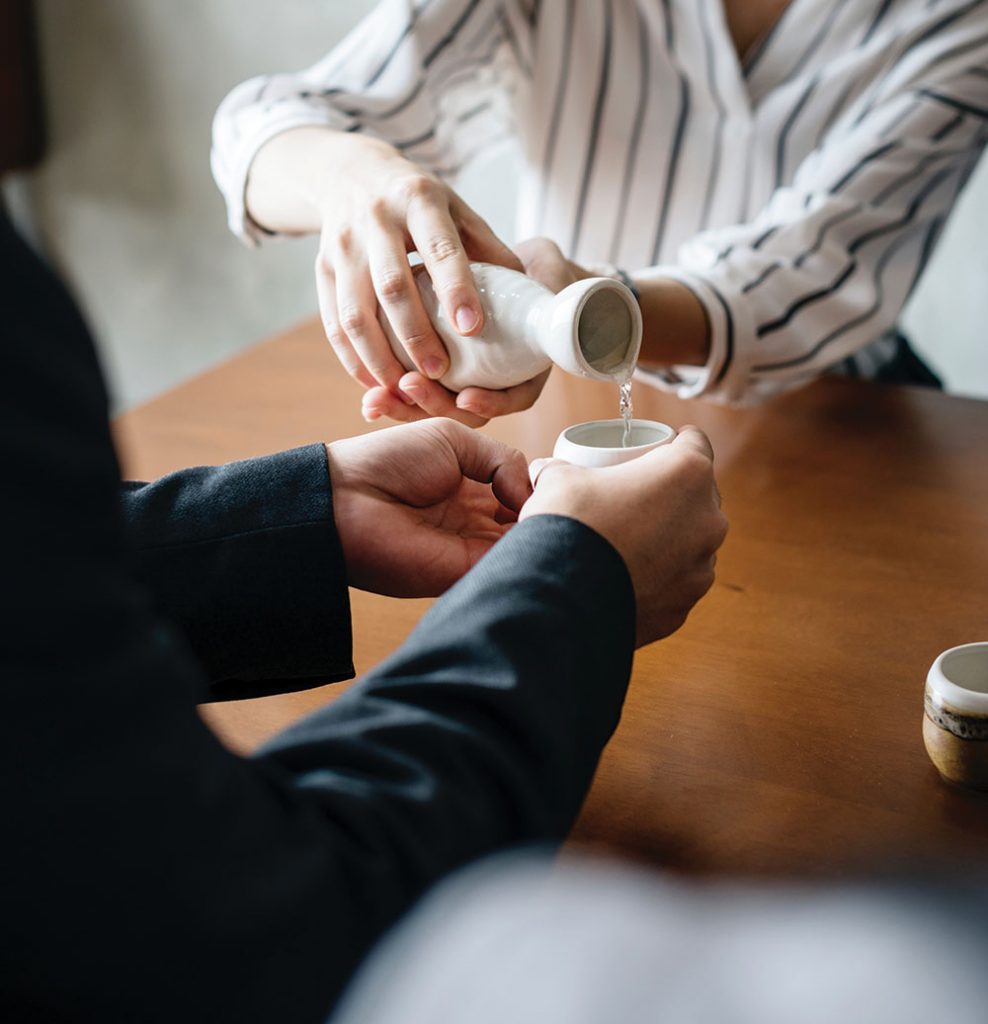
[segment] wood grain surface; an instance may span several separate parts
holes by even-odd
[[[798,877],[901,872],[936,864],[948,869],[988,861],[988,798],[944,785],[924,753],[921,731],[924,675],[937,653],[959,643],[988,639],[988,403],[828,377],[757,409],[738,410],[673,399],[636,384],[635,415],[677,424],[696,423],[709,432],[717,453],[718,477],[732,529],[719,560],[717,584],[678,634],[639,653],[621,726],[605,754],[573,841],[689,873]],[[180,467],[226,461],[368,431],[359,414],[359,390],[340,370],[314,321],[267,342],[119,419],[116,433],[127,475],[147,479]],[[486,428],[532,457],[548,454],[559,430],[573,422],[617,415],[617,389],[555,374],[536,408]],[[243,752],[345,689],[337,687],[204,708],[204,716],[228,745]],[[397,647],[428,605],[353,592],[356,664],[365,670]]]

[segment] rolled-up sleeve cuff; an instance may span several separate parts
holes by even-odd
[[[323,127],[339,131],[353,130],[353,119],[326,104],[317,104],[308,98],[292,97],[272,100],[269,106],[260,99],[246,106],[240,105],[240,92],[253,84],[245,83],[226,98],[217,112],[214,122],[214,140],[211,158],[212,172],[226,203],[228,225],[232,233],[250,247],[256,247],[262,239],[275,236],[251,220],[246,204],[246,189],[251,166],[258,152],[271,138],[290,130],[303,127]],[[276,94],[277,83],[269,86],[269,91]]]
[[[632,276],[637,284],[647,284],[650,280],[663,279],[678,281],[690,289],[704,308],[709,326],[710,350],[706,364],[702,367],[679,365],[659,370],[640,368],[635,377],[643,382],[675,394],[680,398],[687,399],[701,396],[725,402],[738,402],[744,391],[744,374],[740,370],[739,340],[747,335],[749,315],[743,303],[734,302],[733,292],[708,276],[671,265],[663,265],[634,272]]]

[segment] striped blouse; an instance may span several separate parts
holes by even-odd
[[[749,402],[802,382],[855,355],[864,373],[881,361],[882,338],[893,325],[935,245],[949,211],[980,155],[988,130],[988,0],[795,0],[743,63],[738,60],[720,0],[385,0],[318,64],[301,72],[260,77],[240,85],[226,98],[215,117],[213,164],[234,231],[249,241],[260,234],[244,210],[243,195],[251,159],[267,139],[294,126],[317,125],[378,136],[442,177],[453,180],[465,163],[509,137],[518,138],[523,154],[517,237],[544,235],[555,240],[571,258],[588,266],[607,261],[628,269],[634,277],[669,276],[687,284],[705,305],[712,332],[708,365],[649,378],[681,395]]]

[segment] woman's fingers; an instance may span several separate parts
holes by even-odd
[[[388,389],[377,386],[366,391],[363,397],[361,410],[363,418],[368,422],[373,422],[382,418],[386,418],[401,422],[412,422],[428,418],[428,414],[417,406],[413,404],[406,404],[408,399],[399,399]]]
[[[378,221],[370,230],[368,240],[368,257],[374,291],[395,335],[419,371],[429,378],[435,379],[445,374],[449,364],[447,353],[426,312],[409,263],[403,234],[395,225]]]
[[[340,325],[336,297],[336,283],[334,273],[321,255],[317,258],[315,273],[317,297],[321,318],[327,338],[337,357],[347,373],[366,388],[375,386],[376,382],[356,354],[345,332]]]
[[[380,385],[394,389],[399,379],[406,371],[394,354],[377,317],[377,300],[370,270],[361,253],[353,253],[335,262],[336,301],[340,325],[355,353],[373,379]]]
[[[451,192],[450,210],[454,219],[458,225],[465,249],[470,259],[495,264],[524,273],[523,264],[516,253],[497,237],[486,221],[456,195]]]
[[[456,398],[456,407],[462,411],[471,413],[487,420],[526,409],[533,405],[539,396],[548,378],[551,371],[547,370],[534,378],[513,387],[501,390],[491,390],[474,387],[465,388]]]
[[[426,180],[419,192],[411,197],[407,213],[407,227],[416,250],[422,259],[441,305],[449,321],[461,335],[468,336],[482,330],[484,319],[483,310],[469,266],[469,260],[460,236],[460,231],[449,210],[449,193],[441,185]]]
[[[450,418],[471,427],[483,426],[487,422],[487,418],[457,407],[457,394],[449,391],[436,382],[428,379],[417,373],[412,372],[405,375],[399,382],[399,387],[402,393],[414,400],[415,404],[429,416]]]

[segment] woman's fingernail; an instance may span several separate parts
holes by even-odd
[[[399,387],[397,390],[397,395],[406,405],[413,406],[418,403],[407,393]]]
[[[464,304],[458,307],[455,313],[455,322],[460,333],[465,334],[476,328],[479,320],[477,312],[469,306]]]
[[[423,362],[422,367],[427,377],[434,380],[440,378],[445,371],[445,364],[439,357],[433,356],[429,356]]]

